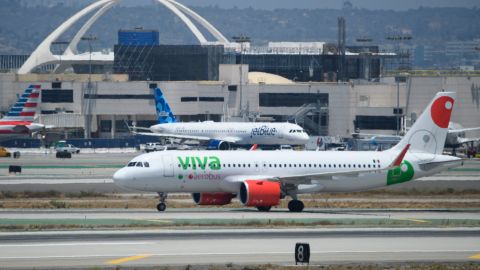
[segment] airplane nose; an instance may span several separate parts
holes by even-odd
[[[128,176],[126,170],[123,168],[115,172],[114,176],[113,174],[113,179],[115,184],[120,186],[124,186],[126,181],[128,180]]]

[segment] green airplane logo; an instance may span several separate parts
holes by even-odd
[[[212,170],[220,170],[221,166],[220,165],[220,160],[218,157],[214,156],[184,156],[186,157],[177,156],[180,166],[183,170],[188,170],[186,169],[191,168],[195,170],[198,168],[202,170],[205,170],[207,166]]]
[[[387,185],[391,185],[405,182],[409,181],[413,179],[414,173],[414,169],[411,163],[405,160],[404,160],[401,165],[394,169],[389,170],[387,176]]]

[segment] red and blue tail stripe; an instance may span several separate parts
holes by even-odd
[[[20,97],[18,100],[11,108],[4,118],[0,119],[1,122],[10,121],[20,121],[33,122],[35,117],[39,101],[40,92],[41,86],[39,85],[30,85]]]

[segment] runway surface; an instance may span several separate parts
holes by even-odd
[[[294,264],[294,247],[296,242],[305,242],[310,244],[311,252],[311,264],[358,262],[430,261],[435,262],[480,261],[480,233],[478,229],[459,228],[457,229],[295,229],[271,230],[201,230],[110,232],[76,232],[20,233],[0,234],[0,265],[7,268],[30,267],[40,268],[65,267],[87,267],[120,265],[124,266],[147,265],[178,265],[223,263],[246,264],[269,263],[289,265]]]
[[[275,209],[269,212],[260,212],[255,209],[247,208],[232,209],[220,208],[198,208],[194,209],[174,209],[165,211],[160,213],[154,209],[80,209],[52,209],[48,210],[40,209],[0,209],[0,215],[1,219],[54,219],[62,220],[71,219],[130,219],[135,220],[174,219],[197,219],[201,220],[214,219],[278,219],[282,218],[289,219],[306,219],[310,218],[321,219],[370,219],[374,218],[391,219],[409,219],[418,220],[443,219],[457,219],[480,220],[480,211],[476,210],[427,210],[399,210],[377,209],[306,209],[300,213],[294,213],[290,212],[286,209]]]

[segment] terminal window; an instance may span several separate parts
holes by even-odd
[[[110,120],[101,120],[100,123],[100,131],[103,132],[111,132],[112,128],[112,121]]]
[[[390,130],[396,130],[397,128],[396,117],[394,116],[371,116],[357,115],[354,123],[355,125],[355,129],[369,129]]]
[[[197,102],[198,100],[198,98],[196,97],[181,97],[181,102]]]
[[[73,103],[73,90],[71,89],[58,89],[60,90],[54,89],[56,90],[50,89],[44,89],[43,91],[42,89],[41,99],[42,103]]]
[[[199,97],[199,101],[210,102],[223,102],[224,100],[224,98],[222,97]]]
[[[314,93],[316,94],[308,93],[259,93],[259,105],[263,107],[299,107],[305,104],[313,103],[317,103],[319,101],[321,105],[328,104],[328,94],[324,93]]]

